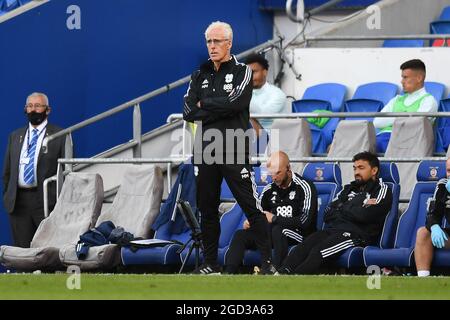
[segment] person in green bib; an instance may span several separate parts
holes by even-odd
[[[427,93],[424,87],[424,83],[426,75],[426,68],[424,63],[418,59],[414,59],[405,62],[400,66],[402,79],[401,82],[404,94],[398,95],[389,101],[389,102],[380,112],[437,112],[438,108],[437,102],[431,94]],[[377,152],[384,153],[386,150],[391,135],[393,124],[396,118],[392,117],[393,118],[375,118],[373,123],[377,131],[376,143],[377,145]],[[434,119],[429,117],[430,121],[434,121]]]

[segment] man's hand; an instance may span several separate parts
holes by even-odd
[[[243,223],[243,229],[246,230],[250,228],[250,225],[248,220],[246,219]]]
[[[266,211],[264,211],[264,213],[266,216],[267,221],[270,223],[272,223],[272,220],[274,216],[275,215],[270,212]]]
[[[434,246],[437,248],[444,248],[445,245],[445,241],[449,240],[446,234],[441,228],[438,224],[435,224],[431,226],[431,237],[433,246]]]
[[[197,103],[197,107],[200,108],[201,108],[201,103],[200,99]]]
[[[377,203],[377,199],[373,198],[369,199],[366,199],[364,202],[363,207],[369,207],[371,205],[376,205]]]

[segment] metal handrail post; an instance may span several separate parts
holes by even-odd
[[[133,157],[136,158],[141,158],[142,156],[142,119],[141,114],[140,107],[139,103],[134,106],[133,117],[133,138],[137,143],[138,144],[133,147]]]
[[[169,162],[167,164],[167,181],[168,187],[167,185],[168,190],[169,195],[171,191],[172,177],[172,164],[173,163]]]
[[[73,141],[72,136],[69,132],[69,134],[66,134],[65,145],[65,155],[64,153],[65,158],[73,158]],[[67,170],[71,172],[73,171],[73,165],[71,164],[66,164],[65,166],[65,170]]]
[[[46,219],[49,215],[49,208],[48,189],[48,185],[50,182],[54,182],[58,180],[57,179],[56,176],[53,176],[44,180],[43,185],[43,194],[44,200],[43,198],[44,208],[44,216]]]
[[[58,160],[57,170],[57,174],[56,183],[57,183],[56,188],[56,192],[57,198],[58,198],[62,189],[63,182],[64,176],[64,172],[62,163]]]

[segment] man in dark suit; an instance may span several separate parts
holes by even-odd
[[[44,153],[41,148],[44,137],[51,135],[62,129],[49,123],[47,119],[51,109],[46,95],[42,93],[33,93],[26,99],[25,113],[29,122],[27,126],[16,130],[10,134],[4,162],[3,175],[3,200],[6,211],[10,214],[10,223],[15,247],[29,247],[32,239],[40,223],[44,218],[43,193],[43,181],[57,173],[57,160],[64,157],[65,147],[65,138],[63,137],[51,141],[48,146],[48,152]],[[56,201],[56,188],[53,182],[49,187],[49,207],[52,211]]]

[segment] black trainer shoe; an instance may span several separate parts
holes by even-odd
[[[282,268],[279,268],[277,272],[273,274],[276,275],[287,275],[291,273],[291,270],[289,268],[285,267],[280,267]]]
[[[261,273],[259,274],[264,275],[273,275],[277,273],[277,269],[271,264],[268,264],[270,265],[264,267],[261,269]]]
[[[213,265],[204,263],[204,264],[201,265],[192,272],[192,274],[209,275],[220,275],[221,273],[220,266],[218,265]]]

